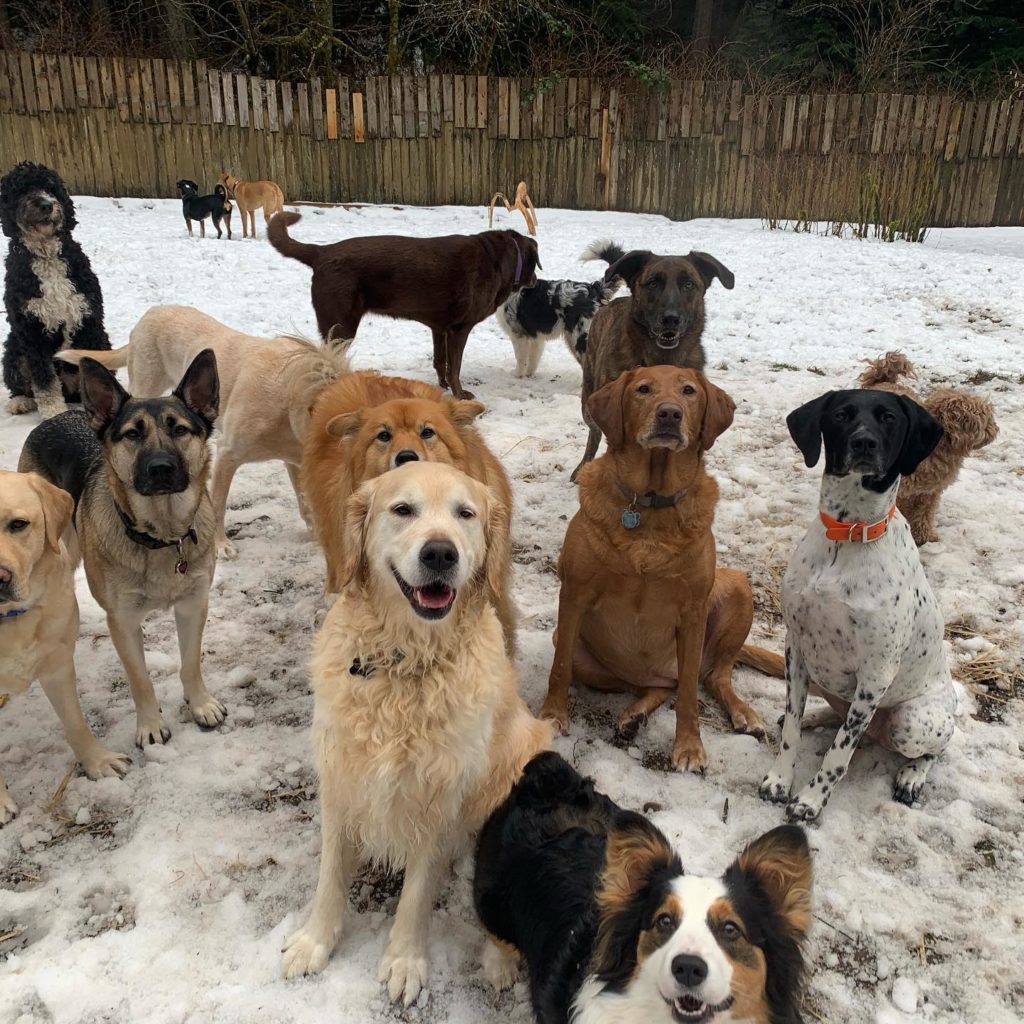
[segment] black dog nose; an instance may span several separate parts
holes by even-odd
[[[656,415],[659,426],[674,426],[679,424],[682,418],[682,411],[680,407],[672,403],[662,403],[657,408]]]
[[[419,461],[419,456],[415,451],[409,450],[402,450],[397,453],[395,457],[395,462],[396,466],[399,466],[409,462]]]
[[[176,464],[170,457],[162,456],[157,456],[150,460],[147,467],[147,472],[150,478],[154,480],[162,480],[169,479],[173,476],[176,469]]]
[[[850,449],[853,454],[862,455],[870,454],[876,452],[879,446],[877,439],[869,435],[858,435],[850,438]]]
[[[681,320],[679,314],[668,312],[662,315],[662,326],[668,330],[675,330],[679,327]]]
[[[439,571],[448,570],[458,563],[459,557],[457,549],[451,542],[444,540],[434,540],[426,543],[420,551],[420,560],[423,565],[432,570]]]
[[[671,964],[671,970],[676,981],[684,987],[695,988],[705,981],[709,972],[707,963],[697,955],[681,954],[674,957]]]

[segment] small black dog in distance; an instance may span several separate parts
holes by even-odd
[[[553,751],[534,756],[505,803],[492,814],[477,840],[474,903],[489,936],[484,955],[484,972],[498,989],[514,982],[520,956],[526,965],[534,1013],[539,1024],[715,1024],[737,1021],[800,1024],[800,1000],[804,971],[802,948],[810,923],[811,857],[803,830],[793,826],[778,827],[751,843],[719,878],[689,876],[663,834],[643,816],[620,808]]]
[[[183,215],[186,223],[189,237],[193,237],[192,222],[199,222],[201,238],[205,238],[205,219],[210,217],[217,232],[217,238],[222,238],[221,223],[223,219],[227,232],[227,238],[231,240],[231,215],[233,207],[227,196],[227,192],[223,184],[216,185],[212,194],[200,196],[198,183],[188,179],[182,179],[177,182],[177,187],[182,200]]]
[[[88,258],[70,232],[76,227],[75,208],[61,177],[49,167],[22,161],[0,180],[0,228],[10,240],[5,266],[5,311],[10,330],[3,349],[3,377],[11,398],[6,410],[13,415],[37,410],[46,418],[65,411],[65,400],[79,400],[77,372],[59,373],[53,358],[64,348],[110,350],[110,343],[103,325],[103,301],[100,285]]]

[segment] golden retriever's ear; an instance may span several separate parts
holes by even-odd
[[[340,414],[332,418],[326,425],[326,431],[329,435],[340,438],[346,438],[350,437],[359,431],[364,421],[363,413],[360,409],[353,412]]]
[[[361,487],[351,496],[346,504],[343,559],[340,570],[340,590],[344,589],[356,579],[365,573],[366,561],[366,542],[374,492],[372,480]]]
[[[55,552],[59,552],[62,536],[71,521],[74,510],[74,501],[70,494],[52,484],[37,474],[30,473],[25,475],[28,482],[39,498],[43,510],[46,541]]]
[[[624,397],[626,389],[632,377],[632,371],[626,371],[591,395],[587,402],[587,409],[591,417],[604,434],[609,449],[617,449],[623,446],[625,438],[624,409]]]
[[[728,394],[704,378],[703,380],[707,401],[702,427],[700,444],[702,449],[706,451],[712,447],[716,439],[732,424],[735,410],[735,402]]]
[[[448,400],[449,415],[453,423],[459,427],[469,425],[487,409],[481,402],[473,400]]]
[[[509,510],[493,490],[488,489],[487,518],[485,530],[486,550],[484,566],[484,576],[490,599],[497,609],[501,607],[504,584],[504,572],[511,558],[510,521]]]

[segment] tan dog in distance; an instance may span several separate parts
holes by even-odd
[[[226,188],[229,197],[235,201],[241,216],[244,237],[249,237],[251,227],[251,237],[256,238],[255,211],[262,207],[265,223],[269,222],[270,218],[284,207],[283,191],[275,182],[267,180],[253,181],[244,181],[224,171],[217,180]]]
[[[322,393],[313,410],[306,439],[300,483],[310,505],[316,534],[324,550],[327,565],[326,594],[335,594],[342,588],[349,539],[344,526],[344,508],[349,498],[361,484],[403,464],[419,461],[450,463],[492,489],[505,507],[512,508],[511,486],[503,468],[472,423],[485,410],[481,402],[448,398],[436,387],[417,381],[363,371],[340,377]],[[514,649],[516,613],[511,594],[510,558],[505,558],[498,574],[499,586],[492,596],[512,653]]]
[[[534,719],[518,694],[516,678],[488,592],[499,589],[509,550],[508,510],[494,492],[452,466],[410,463],[364,484],[347,503],[346,531],[351,538],[343,568],[344,587],[317,637],[312,669],[314,695],[313,745],[320,786],[322,848],[317,890],[307,923],[286,941],[283,966],[286,978],[322,971],[341,934],[349,887],[362,860],[370,860],[405,870],[403,889],[378,973],[393,1000],[413,1004],[428,981],[428,929],[436,894],[454,858],[509,792],[532,755],[550,746],[551,726]]]
[[[339,376],[351,372],[347,353],[351,342],[330,340],[321,346],[294,336],[267,338],[244,334],[189,306],[156,306],[147,311],[132,330],[129,344],[111,352],[63,351],[60,360],[77,362],[82,357],[93,358],[109,369],[128,368],[130,392],[138,396],[151,397],[164,394],[176,384],[196,355],[206,347],[214,351],[219,369],[221,413],[217,425],[217,447],[211,490],[217,521],[217,556],[229,560],[238,556],[237,547],[226,537],[226,505],[234,474],[242,464],[276,460],[284,461],[304,522],[312,526],[298,478],[310,410],[323,390]]]
[[[74,506],[73,497],[36,474],[0,471],[0,693],[23,694],[37,678],[64,727],[65,738],[88,777],[123,776],[130,763],[127,756],[109,751],[96,740],[83,715],[77,690],[74,654],[79,628],[79,610],[74,587],[74,564],[61,537],[71,522]],[[0,772],[0,827],[18,813]]]

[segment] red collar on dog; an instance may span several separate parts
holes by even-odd
[[[869,524],[861,521],[848,523],[835,519],[824,512],[820,512],[820,518],[826,529],[826,539],[834,541],[846,541],[866,543],[873,542],[885,534],[897,509],[895,500],[884,518],[874,523]]]

